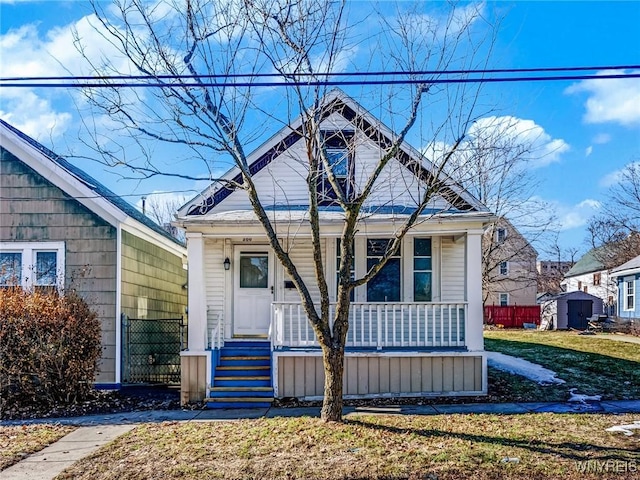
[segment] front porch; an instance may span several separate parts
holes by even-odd
[[[388,303],[373,303],[353,302],[350,307],[349,328],[345,349],[344,398],[362,398],[410,396],[481,395],[486,393],[486,360],[481,352],[469,350],[467,343],[468,332],[474,333],[473,325],[469,326],[468,304],[464,302]],[[210,312],[208,322],[206,364],[206,399],[211,408],[237,408],[268,404],[274,398],[294,397],[310,400],[322,399],[324,383],[324,370],[321,350],[300,302],[272,302],[269,334],[263,341],[234,338],[226,333],[223,315]],[[336,304],[330,304],[330,316],[334,315]],[[260,357],[255,354],[260,346]]]
[[[389,349],[407,348],[418,349],[437,349],[462,348],[466,347],[465,334],[468,330],[466,324],[468,319],[466,302],[454,303],[437,302],[419,303],[376,303],[354,302],[350,304],[349,327],[345,346],[347,350],[356,349],[373,349],[379,351]],[[270,336],[273,350],[300,348],[319,347],[316,337],[300,302],[272,302]],[[332,303],[329,310],[329,318],[334,319],[336,304]]]

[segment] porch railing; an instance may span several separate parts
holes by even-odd
[[[207,325],[208,337],[207,348],[214,350],[218,350],[224,345],[224,329],[223,316],[222,312],[215,313],[208,310],[207,315]]]
[[[467,317],[467,302],[451,303],[436,302],[424,303],[363,303],[355,302],[350,305],[349,318],[349,327],[346,343],[346,348],[374,348],[378,349],[398,347],[423,347],[427,348],[450,347],[464,347]],[[271,340],[274,348],[291,347],[308,347],[319,346],[313,331],[301,304],[296,302],[273,302],[272,307]],[[336,304],[330,304],[330,320],[334,317]]]

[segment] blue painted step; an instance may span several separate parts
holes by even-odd
[[[221,348],[220,353],[219,365],[215,368],[209,397],[205,400],[208,408],[260,408],[269,407],[273,399],[273,390],[271,386],[271,354],[269,342],[249,340],[229,341]]]

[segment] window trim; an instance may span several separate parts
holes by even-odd
[[[331,151],[337,151],[341,150],[346,152],[345,158],[347,175],[335,175],[336,180],[342,187],[346,196],[349,198],[354,195],[355,187],[355,179],[353,141],[356,132],[349,130],[322,130],[323,143],[322,147],[327,154]],[[328,174],[325,169],[323,162],[321,161],[319,166],[320,174],[318,178],[317,189],[317,193],[319,201],[319,205],[324,206],[336,204],[337,195],[328,179]]]
[[[504,306],[509,306],[509,293],[505,292],[502,292],[498,293],[498,302],[500,306]],[[502,297],[503,295],[506,296],[506,303],[503,305],[502,302]]]
[[[64,289],[64,281],[66,268],[65,255],[66,250],[64,241],[61,242],[0,242],[0,252],[9,253],[20,253],[22,257],[21,273],[19,286],[25,289],[31,289],[38,286],[34,269],[36,262],[36,256],[38,252],[56,252],[56,288],[60,290]]]
[[[506,228],[502,227],[498,227],[496,230],[496,242],[498,243],[502,243],[506,240],[507,236],[507,232]]]
[[[623,280],[623,287],[624,311],[634,311],[636,302],[635,287],[635,279],[628,280]],[[631,302],[628,300],[631,299]]]
[[[434,301],[434,242],[433,237],[427,236],[413,237],[411,253],[412,273],[412,294],[411,298],[414,303],[428,303]],[[430,294],[431,298],[428,300],[416,300],[415,277],[417,273],[430,273]],[[416,240],[430,240],[430,256],[416,256],[415,245]],[[427,270],[425,269],[416,269],[415,264],[415,258],[429,258],[430,260],[431,268]]]

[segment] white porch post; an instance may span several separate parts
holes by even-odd
[[[204,269],[204,240],[202,234],[197,232],[189,232],[186,235],[187,241],[188,271],[188,349],[192,351],[204,351],[206,347],[207,333],[207,312]]]
[[[481,246],[482,230],[467,231],[466,244],[466,294],[468,305],[466,332],[466,345],[469,351],[480,351],[484,350],[483,334],[483,316],[482,293],[482,250]]]

